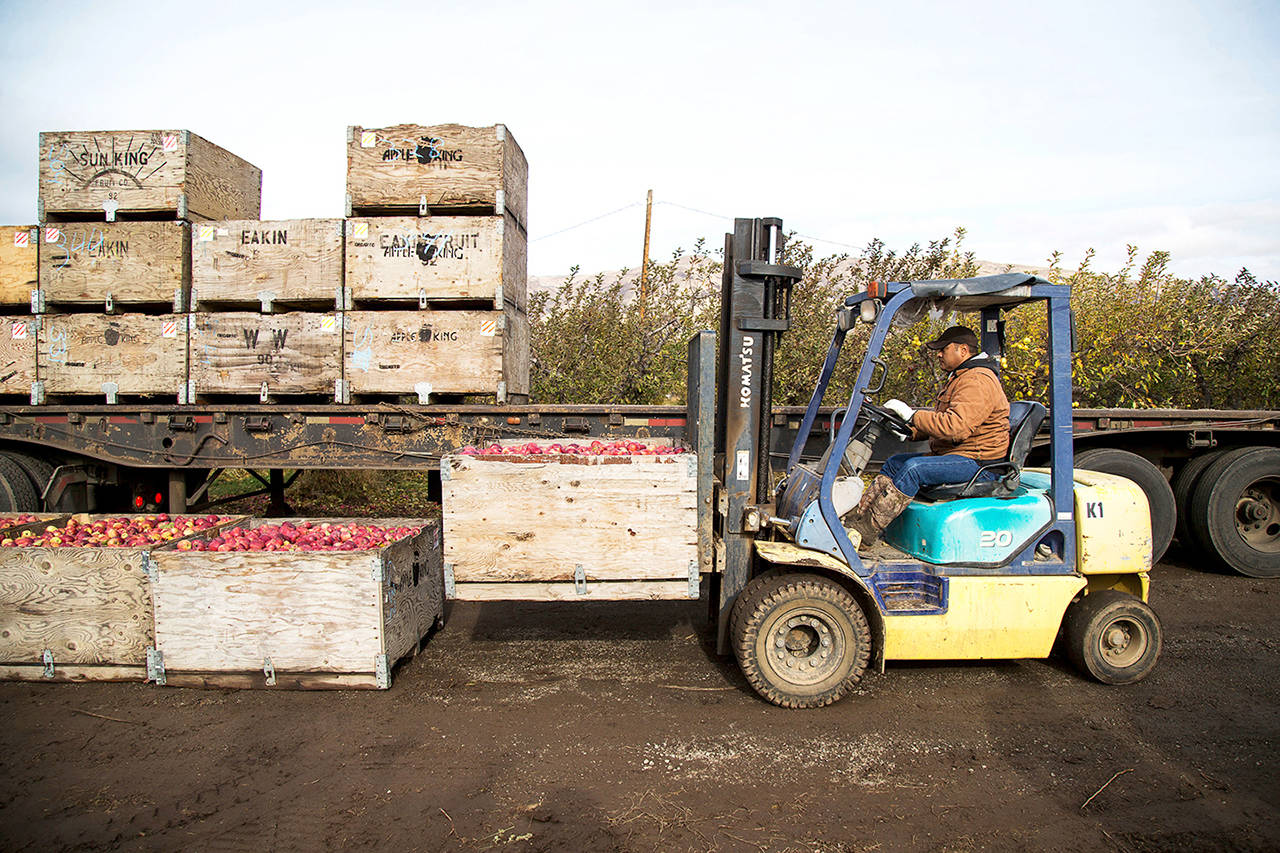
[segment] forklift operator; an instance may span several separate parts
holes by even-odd
[[[952,326],[927,345],[950,375],[932,410],[915,410],[899,400],[889,400],[884,406],[911,424],[913,440],[929,439],[930,453],[899,453],[888,458],[849,518],[865,544],[874,543],[886,526],[908,506],[921,487],[970,482],[983,463],[1003,459],[1008,452],[1010,405],[1000,381],[999,363],[981,350],[977,335],[965,326]],[[995,476],[987,471],[980,480]]]

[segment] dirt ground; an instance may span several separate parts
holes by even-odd
[[[420,656],[399,668],[388,692],[248,692],[162,688],[137,684],[1,684],[0,847],[6,850],[236,851],[283,850],[861,851],[868,850],[1280,850],[1280,685],[1280,584],[1202,571],[1177,563],[1176,556],[1154,572],[1152,601],[1167,629],[1163,659],[1151,678],[1128,688],[1086,682],[1060,660],[891,666],[834,707],[808,712],[782,711],[757,699],[731,662],[712,655],[693,605],[666,602],[613,605],[456,604]]]

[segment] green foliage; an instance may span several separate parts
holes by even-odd
[[[721,264],[712,260],[701,240],[688,255],[678,249],[667,263],[650,263],[644,293],[628,294],[624,286],[629,283],[638,288],[638,279],[624,270],[607,282],[603,274],[579,280],[576,266],[559,290],[537,293],[530,301],[532,394],[540,402],[589,402],[624,404],[681,403],[685,398],[687,341],[698,330],[717,328]]]
[[[1075,405],[1093,408],[1280,408],[1280,342],[1275,318],[1280,315],[1280,284],[1258,281],[1244,269],[1231,281],[1212,275],[1191,282],[1168,273],[1169,253],[1155,250],[1139,263],[1139,249],[1130,245],[1127,264],[1114,275],[1092,272],[1092,249],[1071,274],[1062,271],[1060,252],[1050,258],[1048,279],[1072,286],[1078,345],[1073,367]],[[722,265],[710,257],[701,241],[690,256],[677,251],[666,264],[651,264],[644,300],[626,292],[626,270],[607,283],[602,276],[579,280],[576,268],[559,291],[536,294],[530,304],[533,394],[539,402],[678,403],[685,399],[686,342],[697,330],[717,329]],[[865,290],[870,282],[972,277],[980,272],[972,252],[963,251],[964,228],[948,237],[896,253],[874,239],[857,259],[844,254],[816,258],[810,245],[789,239],[781,261],[803,270],[791,298],[792,325],[775,356],[774,404],[805,405],[817,380],[832,337],[835,312],[849,294]],[[891,332],[881,355],[889,370],[882,399],[894,396],[926,406],[945,377],[921,344],[956,322],[976,325],[977,316],[934,313],[912,320],[906,318]],[[1046,318],[1042,306],[1032,305],[1008,313],[1004,378],[1010,397],[1046,400],[1048,380]],[[861,324],[849,336],[825,401],[834,406],[849,397],[869,330]]]

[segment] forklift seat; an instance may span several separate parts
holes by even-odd
[[[1015,401],[1010,403],[1010,437],[1009,448],[1004,459],[982,464],[978,471],[967,483],[939,485],[921,488],[916,497],[928,501],[940,501],[974,497],[994,497],[1005,498],[1013,496],[1020,484],[1021,470],[1031,447],[1032,442],[1047,414],[1046,408],[1036,401]],[[978,480],[988,471],[997,475],[992,479]]]

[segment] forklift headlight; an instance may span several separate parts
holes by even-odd
[[[864,323],[871,324],[875,322],[878,316],[881,306],[879,299],[869,299],[864,301],[860,305],[860,318]]]

